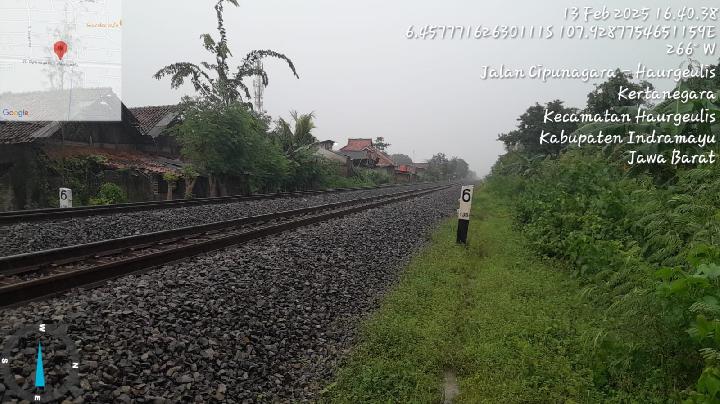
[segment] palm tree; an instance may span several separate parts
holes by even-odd
[[[203,100],[227,106],[238,101],[243,102],[243,95],[248,101],[251,97],[249,89],[242,81],[246,78],[260,75],[264,87],[268,85],[268,76],[259,61],[267,57],[272,57],[285,60],[295,76],[299,78],[293,63],[289,58],[284,55],[271,50],[254,50],[248,53],[242,60],[234,74],[229,70],[228,59],[232,54],[229,48],[223,19],[224,3],[227,2],[238,7],[238,0],[218,0],[215,6],[218,24],[219,40],[217,41],[209,34],[200,35],[205,49],[215,56],[215,63],[203,62],[199,65],[187,62],[174,63],[159,70],[154,76],[158,80],[166,76],[171,76],[171,86],[174,90],[184,84],[185,80],[189,79],[200,96]],[[252,103],[244,103],[252,109]]]
[[[286,156],[291,158],[299,148],[306,147],[313,144],[318,141],[312,134],[312,130],[316,128],[314,121],[315,115],[312,113],[299,115],[297,111],[291,111],[291,116],[294,122],[294,131],[288,122],[281,118],[277,122],[277,126],[275,130],[275,134],[276,142],[279,144]]]

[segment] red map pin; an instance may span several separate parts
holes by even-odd
[[[54,45],[54,51],[60,60],[62,60],[65,54],[67,53],[68,49],[68,44],[63,41],[57,41]]]

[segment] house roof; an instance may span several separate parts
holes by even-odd
[[[350,138],[347,145],[340,149],[341,153],[348,156],[353,160],[374,160],[376,166],[383,167],[395,166],[395,162],[385,153],[374,146],[371,138]]]
[[[138,122],[137,127],[143,134],[152,136],[154,138],[160,135],[164,129],[178,117],[179,113],[179,109],[177,105],[163,105],[161,106],[150,106],[130,108],[129,109]]]
[[[0,93],[0,104],[5,108],[25,110],[27,114],[21,118],[0,118],[8,121],[21,122],[66,120],[73,121],[114,121],[120,119],[122,101],[114,93],[111,88],[75,88],[77,89],[41,91],[18,93]]]
[[[134,108],[127,108],[122,104],[123,112],[122,116],[129,124],[138,129],[140,133],[154,138],[158,136],[176,119],[179,114],[178,107],[173,105],[157,106],[150,106]],[[10,121],[0,121],[0,144],[12,144],[29,143],[34,141],[39,138],[48,137],[61,127],[62,122],[56,121],[32,121],[28,122]]]
[[[402,164],[397,167],[396,168],[396,172],[402,173],[406,173],[415,174],[416,172],[416,167],[411,165],[408,165]]]
[[[368,152],[366,151],[347,151],[341,150],[337,153],[348,157],[352,160],[365,160],[370,158]]]
[[[342,151],[361,151],[365,149],[373,146],[372,139],[350,138],[347,145],[340,149]]]
[[[35,138],[33,134],[42,129],[49,123],[47,122],[0,122],[0,144],[12,144],[32,142]]]
[[[329,160],[344,164],[347,162],[347,157],[343,154],[322,148],[318,148],[314,151],[316,155],[323,157]]]
[[[375,149],[376,156],[378,161],[377,161],[376,165],[379,166],[395,166],[395,162],[388,155],[383,152],[379,150]]]
[[[341,150],[337,153],[349,157],[352,161],[365,160],[375,161],[375,166],[380,167],[388,167],[395,166],[394,161],[388,156],[384,153],[378,150],[373,147],[358,151],[345,151]]]
[[[32,142],[39,138],[49,137],[60,128],[60,123],[54,119],[63,118],[69,118],[80,121],[108,121],[122,116],[123,104],[110,88],[77,88],[79,89],[28,92],[24,93],[0,93],[0,104],[7,106],[32,106],[32,109],[28,108],[27,114],[24,118],[10,119],[0,119],[0,144],[19,144]]]
[[[114,169],[132,169],[152,173],[163,174],[167,172],[179,172],[187,163],[177,160],[169,159],[161,156],[157,156],[134,150],[119,150],[103,148],[75,146],[66,146],[62,147],[43,147],[45,154],[52,159],[67,158],[87,156],[101,156],[105,159],[104,166]]]
[[[17,144],[33,142],[34,140],[51,136],[61,127],[60,123],[56,122],[0,122],[0,144]]]

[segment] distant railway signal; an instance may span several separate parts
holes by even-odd
[[[472,202],[472,199],[474,188],[473,184],[468,186],[463,186],[461,190],[461,195],[459,201],[458,216],[457,239],[457,243],[467,244],[467,235],[469,227],[470,214]]]

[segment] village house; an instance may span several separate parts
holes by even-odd
[[[415,182],[417,179],[416,167],[412,165],[408,164],[400,164],[395,169],[395,181],[401,183]]]
[[[178,122],[179,116],[177,106],[159,106],[132,108],[121,105],[121,120],[114,122],[0,122],[0,210],[9,210],[56,206],[58,187],[75,187],[76,200],[86,200],[94,195],[103,183],[114,183],[121,187],[130,201],[140,201],[165,199],[169,185],[162,177],[167,173],[180,174],[186,164],[179,159],[180,149],[168,129]],[[201,180],[196,182],[193,194],[200,195],[206,192],[207,184]],[[185,189],[181,181],[175,188],[171,195],[176,198],[184,197]]]
[[[422,176],[427,171],[429,164],[430,163],[425,162],[421,163],[417,162],[413,162],[413,166],[415,167],[415,171],[418,176]]]
[[[387,154],[380,150],[375,146],[370,138],[349,138],[346,146],[342,147],[339,151],[340,154],[347,156],[351,161],[354,168],[366,168],[384,172],[393,178],[395,171],[395,163]]]
[[[326,159],[334,164],[337,170],[337,174],[344,177],[349,177],[353,172],[352,168],[353,168],[350,158],[338,152],[332,151],[335,142],[331,140],[321,141],[317,142],[312,146],[316,149],[314,152],[316,156]]]
[[[354,168],[366,168],[385,173],[395,182],[402,183],[418,181],[418,171],[415,164],[398,164],[388,155],[383,151],[377,148],[371,138],[349,138],[346,146],[342,147],[338,153],[348,157],[351,161]]]

